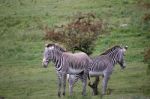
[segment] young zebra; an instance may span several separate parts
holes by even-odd
[[[95,78],[95,82],[92,86],[89,82],[89,86],[94,89],[93,90],[94,94],[97,94],[97,86],[99,81],[99,76],[101,75],[103,76],[102,89],[102,95],[104,95],[106,91],[107,85],[109,79],[111,74],[112,74],[114,66],[115,66],[115,64],[119,63],[122,69],[124,69],[126,67],[124,57],[125,52],[127,48],[127,46],[125,47],[117,46],[115,46],[111,48],[106,51],[99,56],[96,56],[98,57],[92,59],[92,65],[91,63],[89,73],[90,77],[95,77],[96,79]],[[68,76],[69,86],[69,87],[71,91],[73,90],[73,86],[77,81],[80,77],[81,80],[83,78],[79,76],[81,75],[66,75]],[[93,88],[96,87],[96,89]],[[95,90],[96,92],[94,92]]]
[[[43,61],[42,63],[44,67],[47,67],[50,60],[51,61],[55,64],[56,71],[58,76],[58,94],[59,98],[61,95],[61,91],[60,91],[63,83],[63,95],[65,95],[66,79],[66,74],[81,74],[82,78],[83,78],[82,80],[83,86],[82,95],[85,95],[86,93],[87,76],[89,75],[88,67],[91,61],[91,60],[87,54],[83,52],[74,53],[73,55],[73,53],[65,52],[66,51],[60,48],[62,47],[59,47],[54,44],[49,44],[45,47]]]

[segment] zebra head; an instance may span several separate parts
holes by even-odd
[[[126,66],[125,60],[124,59],[125,53],[128,47],[129,46],[124,46],[126,47],[120,47],[120,49],[118,55],[118,62],[122,69],[124,69]]]
[[[42,65],[46,68],[48,65],[49,61],[56,59],[53,57],[57,55],[53,55],[56,53],[54,52],[65,52],[65,50],[61,47],[55,44],[47,44],[45,47],[45,49],[43,54],[43,58]]]
[[[122,69],[126,67],[124,59],[125,51],[126,51],[128,47],[126,46],[124,47],[116,45],[116,46],[113,47],[107,50],[103,53],[100,55],[107,55],[111,60],[113,65],[117,64],[118,63],[119,63]]]

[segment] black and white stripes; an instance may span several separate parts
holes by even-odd
[[[56,71],[58,76],[58,96],[62,95],[61,94],[61,87],[63,84],[63,95],[65,95],[66,79],[67,73],[69,78],[68,80],[69,82],[70,95],[72,94],[73,88],[74,83],[80,78],[83,83],[83,87],[82,94],[85,95],[86,89],[86,84],[87,78],[88,76],[93,77],[97,77],[101,75],[105,78],[103,78],[102,94],[105,94],[107,86],[108,80],[111,74],[112,74],[113,68],[117,63],[120,64],[121,68],[125,68],[125,66],[124,55],[127,48],[128,47],[115,46],[105,51],[105,52],[94,58],[89,58],[89,56],[85,53],[82,52],[73,54],[68,52],[61,47],[54,44],[48,44],[45,48],[43,60],[43,66],[46,68],[50,60],[51,61],[55,64]]]
[[[89,75],[88,67],[91,61],[91,60],[87,54],[83,52],[73,53],[75,54],[67,52],[61,48],[53,44],[50,44],[45,47],[45,48],[43,60],[43,66],[46,67],[48,66],[49,61],[52,61],[55,65],[56,70],[59,77],[58,76],[59,80],[58,78],[59,82],[59,85],[58,96],[60,96],[60,88],[62,83],[64,87],[63,95],[65,95],[65,90],[66,82],[64,81],[66,81],[65,77],[66,79],[66,74],[78,74],[82,72],[83,72],[83,89],[82,94],[85,95],[86,91],[86,84],[88,73]]]
[[[115,46],[107,50],[99,56],[96,57],[92,59],[92,63],[89,68],[89,75],[92,77],[97,77],[101,75],[104,76],[103,81],[103,85],[102,94],[105,94],[106,89],[108,80],[110,75],[112,74],[113,68],[115,64],[119,63],[121,67],[121,68],[125,68],[124,54],[127,48],[128,47]],[[74,78],[73,75],[70,75],[73,77],[69,77],[69,81],[72,81],[68,83],[70,84],[68,85],[73,86],[72,84],[78,80],[77,77],[79,77],[74,75]]]

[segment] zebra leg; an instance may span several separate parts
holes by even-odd
[[[91,87],[93,92],[91,93],[94,95],[98,95],[98,88],[99,80],[99,76],[98,76],[94,78],[96,79],[95,80],[92,85],[91,83],[88,84],[90,88]]]
[[[70,97],[72,95],[73,91],[73,81],[69,76],[69,91]]]
[[[95,79],[94,83],[93,83],[95,86],[93,90],[93,94],[96,95],[98,95],[98,87],[99,81],[99,77],[98,75]]]
[[[63,91],[63,95],[65,96],[66,84],[66,74],[63,74],[62,77]]]
[[[61,74],[58,73],[58,97],[62,96],[61,95]]]
[[[102,95],[105,95],[106,91],[107,85],[109,78],[110,77],[106,75],[106,77],[105,75],[103,79],[102,90]]]
[[[79,78],[77,76],[79,75],[69,75],[68,81],[69,83],[69,92],[70,96],[71,96],[73,92],[73,88],[74,84],[78,81]]]
[[[83,85],[82,95],[85,96],[86,94],[86,90],[87,80],[85,80],[81,83],[83,84],[82,87]]]
[[[86,95],[86,91],[87,79],[87,75],[84,74],[82,77],[83,78],[80,78],[82,82],[82,86],[83,90],[82,91],[82,95],[85,96]]]

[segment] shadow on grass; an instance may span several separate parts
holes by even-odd
[[[5,99],[5,97],[1,96],[0,95],[0,99]]]

